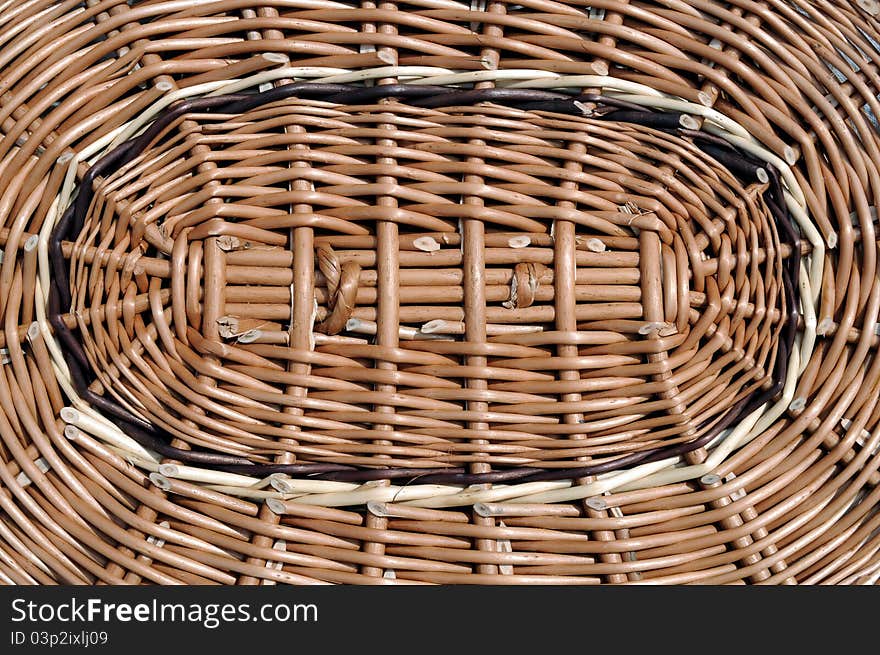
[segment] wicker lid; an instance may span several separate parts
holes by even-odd
[[[411,0],[401,3],[295,0],[0,2],[0,487],[0,582],[420,583],[875,582],[880,578],[880,376],[876,198],[880,196],[879,11],[875,0],[591,1]]]

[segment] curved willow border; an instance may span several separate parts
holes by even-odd
[[[610,491],[639,489],[710,476],[730,454],[762,433],[796,401],[792,394],[815,345],[818,292],[823,274],[824,244],[818,229],[809,219],[802,192],[787,162],[767,150],[739,124],[712,109],[659,93],[644,86],[608,77],[551,75],[533,70],[486,71],[459,73],[437,69],[386,67],[348,73],[283,67],[244,79],[197,86],[165,95],[134,120],[114,130],[87,150],[58,162],[67,168],[66,181],[40,234],[38,246],[40,283],[36,291],[45,307],[52,283],[52,269],[49,257],[50,234],[75,195],[74,175],[81,161],[98,163],[100,159],[141,133],[176,102],[197,97],[215,98],[261,87],[277,79],[308,79],[312,85],[335,85],[391,77],[399,78],[411,86],[458,85],[484,81],[496,82],[499,88],[563,90],[598,87],[604,95],[633,104],[703,119],[702,129],[757,157],[780,173],[787,208],[811,245],[799,277],[803,331],[798,335],[800,346],[792,349],[779,386],[734,426],[725,429],[707,439],[710,456],[701,464],[684,466],[681,452],[624,470],[596,471],[590,469],[553,471],[554,485],[532,472],[537,481],[493,487],[476,493],[458,484],[442,484],[445,478],[476,477],[465,484],[480,484],[480,477],[432,472],[440,484],[420,484],[418,476],[412,484],[365,488],[358,484],[317,479],[292,479],[286,474],[271,473],[274,492],[260,490],[256,497],[280,500],[296,497],[299,502],[336,506],[395,500],[427,507],[444,507],[493,502],[551,503],[590,498]],[[259,477],[176,464],[159,465],[160,456],[144,447],[82,399],[76,391],[68,367],[44,310],[38,317],[41,334],[49,346],[60,381],[73,405],[62,411],[62,419],[79,432],[95,436],[116,448],[120,454],[153,473],[156,484],[173,477],[214,485],[237,495],[254,497],[253,488],[264,486]],[[571,486],[571,479],[598,473],[598,480],[587,485]],[[517,471],[517,476],[526,477],[530,471]],[[76,433],[71,428],[65,433],[70,437]]]

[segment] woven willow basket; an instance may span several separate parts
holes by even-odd
[[[0,581],[19,584],[173,583],[542,584],[654,583],[873,584],[880,576],[880,380],[876,206],[880,199],[880,3],[829,1],[414,0],[403,4],[321,0],[5,1],[0,6],[0,353]]]

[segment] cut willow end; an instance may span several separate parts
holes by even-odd
[[[279,500],[274,498],[266,498],[266,504],[271,511],[275,514],[280,516],[286,514],[287,512],[285,504]]]
[[[169,479],[163,475],[157,472],[152,472],[149,476],[150,482],[155,486],[164,491],[170,491],[172,486]]]
[[[261,53],[261,56],[266,60],[272,63],[284,65],[288,64],[290,62],[290,58],[286,55],[282,53],[274,52]]]
[[[441,249],[440,243],[432,237],[421,237],[414,240],[413,243],[414,247],[419,250],[425,252],[435,252]]]

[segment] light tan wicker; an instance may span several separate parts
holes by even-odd
[[[880,35],[874,2],[473,2],[350,3],[325,1],[9,2],[0,5],[0,341],[0,580],[9,583],[454,583],[505,584],[698,583],[873,584],[880,576],[880,432],[876,204],[880,196]]]

